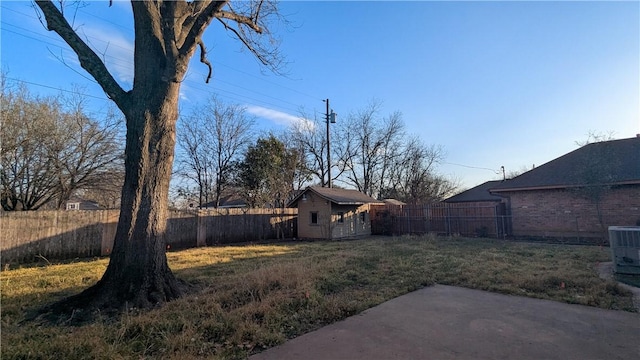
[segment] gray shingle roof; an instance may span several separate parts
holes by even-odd
[[[498,192],[520,190],[547,189],[573,187],[587,185],[605,184],[609,185],[640,184],[640,137],[608,141],[588,144],[516,177],[502,183],[491,189],[492,192]]]
[[[359,191],[350,189],[344,189],[320,187],[308,187],[291,201],[288,205],[289,207],[296,206],[299,199],[301,199],[304,194],[310,191],[315,193],[319,196],[336,204],[341,205],[361,205],[369,203],[378,203],[382,204],[383,203]]]
[[[494,201],[498,202],[504,199],[500,196],[491,194],[488,189],[494,188],[499,185],[503,181],[497,180],[495,181],[489,181],[467,190],[444,200],[444,202],[452,203],[465,202],[475,202]]]

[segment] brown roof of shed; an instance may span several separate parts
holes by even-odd
[[[289,202],[288,207],[292,207],[296,206],[298,201],[302,198],[303,195],[310,191],[327,200],[339,205],[361,205],[369,203],[378,203],[382,204],[382,202],[359,191],[351,189],[328,188],[324,187],[308,187],[291,201]]]
[[[498,192],[525,190],[577,187],[587,185],[611,185],[640,184],[640,137],[608,141],[588,144],[516,177],[504,182],[489,190],[493,192]]]

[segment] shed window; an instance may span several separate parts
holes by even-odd
[[[310,223],[313,224],[318,224],[318,212],[311,212],[310,215]]]
[[[362,223],[365,223],[366,219],[366,212],[361,212],[360,214],[360,218]]]
[[[338,217],[337,222],[340,223],[344,223],[344,212],[338,212]]]

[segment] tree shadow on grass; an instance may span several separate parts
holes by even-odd
[[[83,304],[76,301],[80,295],[90,291],[98,284],[99,280],[88,287],[84,284],[66,287],[57,291],[42,291],[40,295],[31,293],[18,296],[3,296],[3,319],[8,316],[17,318],[20,325],[32,322],[50,326],[66,325],[75,326],[81,326],[92,322],[99,318],[104,321],[116,321],[124,314],[138,313],[149,310],[161,308],[165,303],[159,303],[149,309],[136,309],[125,306],[118,308],[83,308]],[[279,243],[277,244],[261,244],[265,246],[274,246],[278,251],[255,251],[252,244],[235,244],[233,253],[224,260],[200,266],[185,266],[184,261],[176,266],[170,265],[175,276],[178,280],[182,294],[180,298],[201,294],[213,284],[217,276],[223,276],[236,273],[236,269],[248,266],[254,268],[260,266],[256,259],[263,258],[271,263],[275,263],[298,251],[296,250],[281,250],[298,243]],[[48,266],[59,265],[89,264],[98,258],[66,260],[50,264],[36,263],[29,264],[24,267],[38,267],[45,271]],[[206,254],[212,247],[187,250],[196,253],[200,250]],[[173,258],[176,263],[175,255],[179,256],[179,252],[167,252],[168,258]],[[42,295],[50,300],[42,302],[36,299]],[[242,254],[242,248],[247,248],[246,254]],[[46,280],[46,275],[41,277]]]

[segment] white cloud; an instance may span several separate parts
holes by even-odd
[[[118,31],[112,28],[104,28],[85,26],[80,29],[80,33],[94,50],[102,59],[107,67],[118,81],[133,84],[134,68],[133,62],[134,46],[133,40],[129,39]]]
[[[302,126],[306,128],[313,128],[315,124],[311,121],[302,117],[293,115],[279,111],[254,105],[250,105],[246,108],[249,113],[259,117],[267,119],[279,125],[288,126]]]

